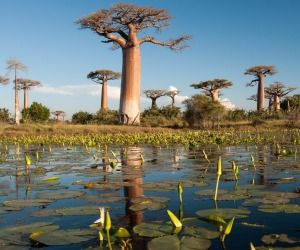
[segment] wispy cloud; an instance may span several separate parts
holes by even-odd
[[[101,94],[101,87],[100,85],[92,84],[83,84],[81,85],[63,85],[55,87],[49,85],[45,85],[37,88],[34,88],[33,91],[41,93],[50,94],[62,95],[71,96],[83,95],[96,96],[100,96]],[[109,86],[109,84],[107,88],[108,98],[114,99],[118,99],[120,96],[120,87],[114,86]]]

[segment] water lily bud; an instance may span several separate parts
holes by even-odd
[[[222,163],[221,156],[219,156],[217,166],[217,175],[221,176],[222,174]]]

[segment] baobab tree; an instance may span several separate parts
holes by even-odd
[[[280,109],[280,102],[281,98],[287,95],[291,92],[297,88],[287,88],[283,83],[279,82],[275,82],[269,86],[265,88],[265,92],[269,95],[273,97],[274,103],[274,107],[275,111],[279,111]]]
[[[196,89],[202,89],[205,95],[210,97],[212,101],[219,101],[220,93],[220,89],[225,88],[232,86],[232,82],[229,81],[224,79],[215,79],[211,80],[205,81],[198,82],[200,83],[190,85],[190,86],[195,88]]]
[[[157,45],[168,47],[173,50],[180,50],[186,47],[184,43],[190,36],[184,35],[176,39],[172,39],[166,42],[160,41],[151,36],[146,36],[139,39],[138,34],[147,29],[152,28],[159,31],[169,25],[170,16],[166,10],[162,9],[156,9],[148,7],[144,7],[128,4],[117,4],[108,9],[100,10],[76,21],[82,29],[89,29],[100,36],[105,38],[104,43],[112,43],[117,48],[121,48],[123,61],[122,66],[122,75],[119,114],[120,114],[120,123],[127,124],[140,124],[140,99],[141,69],[140,46],[145,43],[151,43]]]
[[[165,95],[170,97],[171,99],[171,107],[174,108],[175,104],[175,96],[179,94],[181,92],[175,89],[173,90],[171,90],[167,91]]]
[[[268,104],[268,109],[269,113],[271,113],[273,104],[273,96],[268,94],[269,93],[265,93],[265,98],[269,101]],[[251,100],[257,102],[257,94],[253,94],[255,95],[251,95],[248,99],[247,97],[247,100]]]
[[[19,78],[17,79],[18,89],[19,90],[23,90],[24,96],[24,107],[22,108],[27,109],[28,107],[28,93],[29,89],[35,86],[37,86],[41,84],[39,81],[27,79]]]
[[[255,76],[255,79],[253,80],[245,86],[250,86],[252,87],[258,84],[257,95],[257,111],[263,111],[264,109],[264,104],[265,98],[264,93],[264,80],[267,75],[273,75],[277,72],[274,66],[271,66],[264,65],[260,66],[254,66],[250,68],[246,69],[245,74],[247,75],[251,75]]]
[[[95,70],[97,71],[93,71],[88,74],[87,77],[88,78],[99,84],[102,84],[101,99],[101,111],[105,112],[105,110],[106,112],[108,107],[107,102],[107,81],[111,80],[115,80],[120,78],[121,76],[121,74],[110,70]]]
[[[64,120],[64,118],[66,115],[64,111],[55,111],[51,113],[57,118],[55,118],[57,122],[58,121],[61,120],[59,119]]]
[[[0,84],[5,85],[9,83],[9,78],[8,78],[4,76],[1,76],[0,74]]]
[[[14,77],[15,101],[15,124],[18,125],[19,125],[20,121],[20,111],[19,102],[18,87],[17,72],[20,71],[27,71],[27,67],[21,62],[17,59],[16,58],[12,58],[12,59],[7,60],[7,70],[14,73]]]
[[[166,95],[166,91],[164,90],[145,90],[144,93],[146,96],[146,97],[151,99],[152,101],[151,108],[155,108],[157,107],[156,102],[157,99],[161,97]]]

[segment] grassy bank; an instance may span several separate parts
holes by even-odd
[[[217,130],[201,130],[181,129],[157,128],[110,125],[87,125],[53,124],[49,125],[35,124],[23,124],[18,126],[3,124],[0,131],[0,143],[5,144],[19,143],[24,144],[48,144],[71,145],[79,145],[94,146],[106,144],[131,145],[136,144],[168,145],[173,144],[181,144],[190,147],[201,144],[225,144],[229,145],[248,144],[282,143],[289,144],[300,144],[300,129],[287,129],[283,123],[273,122],[254,127],[246,124],[238,124]]]

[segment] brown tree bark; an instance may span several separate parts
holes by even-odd
[[[107,102],[107,80],[103,80],[102,88],[101,101],[101,111],[106,112],[108,107]]]
[[[259,79],[258,83],[257,96],[257,111],[263,111],[265,107],[264,106],[265,99],[264,94],[265,96],[264,87],[264,74],[260,73],[262,74],[258,74],[258,81]]]
[[[280,97],[278,96],[274,96],[275,111],[279,111],[280,109]]]
[[[211,91],[211,95],[212,101],[216,101],[215,102],[219,101],[219,89],[218,89]]]
[[[141,73],[141,69],[140,46],[134,46],[122,49],[123,55],[122,78],[121,86],[120,103],[119,114],[120,112],[120,121],[122,124],[139,125],[140,123],[140,91]]]
[[[26,88],[23,89],[24,95],[24,109],[27,109],[28,107],[28,89]]]
[[[15,72],[15,124],[18,125],[20,124],[20,115],[19,100],[18,85],[17,76],[16,69]]]

